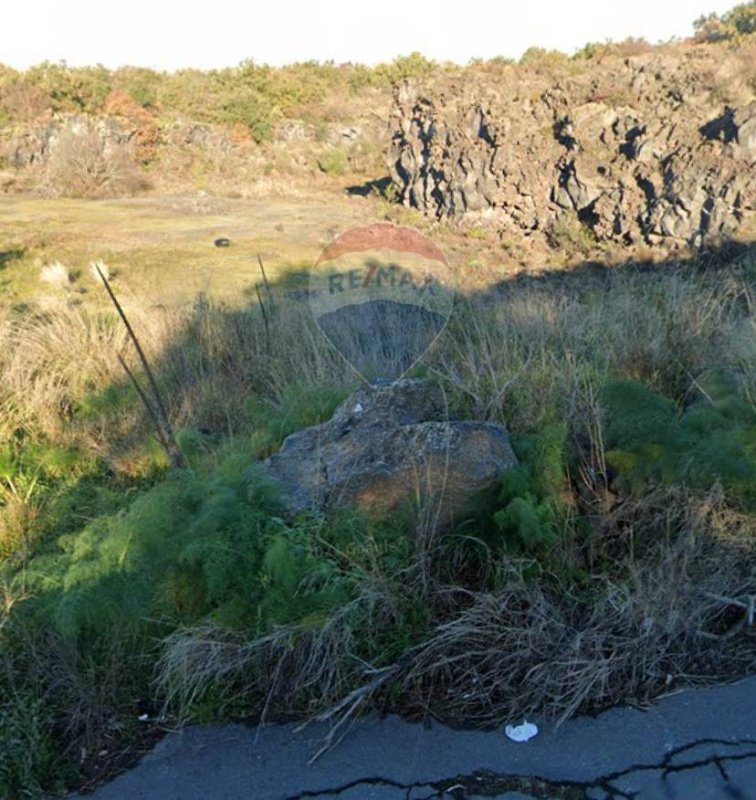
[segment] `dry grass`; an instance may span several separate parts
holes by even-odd
[[[593,588],[579,595],[568,584],[518,584],[494,593],[481,593],[471,597],[471,605],[452,620],[440,625],[416,652],[404,683],[419,700],[427,690],[435,699],[434,712],[450,720],[497,724],[537,711],[564,721],[579,711],[594,710],[628,700],[643,702],[673,685],[699,680],[726,679],[756,666],[753,630],[733,640],[726,637],[725,603],[714,596],[747,597],[756,591],[756,573],[752,566],[756,548],[756,530],[753,519],[730,512],[716,494],[704,500],[673,493],[645,500],[635,522],[641,529],[657,531],[670,524],[672,514],[684,517],[675,521],[684,532],[666,540],[662,536],[637,559],[624,539],[625,555],[614,560],[616,574],[626,574],[624,581],[597,574]]]
[[[77,307],[61,302],[52,312],[19,316],[7,312],[0,319],[0,330],[6,346],[0,359],[2,386],[0,390],[0,432],[7,437],[16,429],[23,428],[56,439],[63,435],[65,416],[61,414],[74,398],[79,398],[89,390],[107,386],[117,381],[121,375],[116,369],[115,352],[124,348],[126,341],[125,333],[115,325],[101,326]]]
[[[89,271],[92,278],[98,282],[101,282],[101,276],[108,280],[108,281],[115,277],[115,274],[104,261],[97,261],[90,264]]]
[[[619,269],[599,275],[548,277],[508,285],[502,293],[459,300],[452,322],[426,357],[426,364],[473,417],[503,421],[515,432],[533,430],[553,418],[581,420],[591,427],[590,399],[608,374],[635,378],[685,403],[697,378],[711,370],[732,370],[756,393],[756,340],[753,335],[753,290],[743,262],[721,270],[695,275],[681,267],[655,273]],[[166,392],[173,425],[200,427],[233,434],[245,429],[245,400],[256,395],[278,401],[289,384],[349,386],[355,376],[314,325],[305,302],[278,300],[267,325],[256,307],[234,310],[199,301],[192,307],[149,309],[118,283],[116,289]],[[6,346],[0,354],[0,434],[7,436],[20,427],[55,441],[71,437],[105,457],[118,450],[118,442],[139,439],[147,426],[137,401],[69,424],[69,411],[84,399],[126,383],[117,354],[132,355],[123,327],[99,302],[76,306],[63,292],[44,312],[16,314],[0,306],[0,334]],[[60,288],[68,285],[68,269],[55,263],[44,272]]]
[[[42,268],[40,272],[40,280],[52,287],[62,290],[70,289],[71,276],[67,267],[57,261]]]
[[[396,598],[367,588],[357,600],[336,612],[321,627],[286,626],[256,640],[209,625],[179,630],[164,640],[157,685],[171,712],[187,717],[209,693],[226,708],[244,708],[256,714],[314,716],[332,721],[337,732],[360,709],[372,704],[417,715],[432,714],[449,722],[490,726],[537,713],[563,721],[576,714],[628,701],[641,704],[670,688],[716,680],[727,680],[756,667],[753,631],[742,627],[743,619],[734,619],[723,597],[744,598],[756,594],[756,527],[752,518],[730,511],[717,491],[703,499],[677,491],[661,493],[626,511],[638,528],[657,537],[639,559],[625,529],[615,528],[612,535],[621,538],[611,574],[594,573],[591,586],[579,591],[568,581],[555,577],[536,582],[513,578],[501,590],[474,592],[436,582],[433,592],[423,594],[437,621],[427,638],[395,664],[376,668],[359,659],[360,643],[356,625],[362,606],[370,606],[371,631],[390,628]],[[422,553],[418,549],[418,564],[408,575],[407,592],[421,591]],[[674,527],[678,533],[665,537],[659,532]]]
[[[220,708],[254,706],[262,719],[293,714],[301,717],[317,713],[341,700],[364,672],[367,665],[359,659],[361,625],[368,623],[373,636],[380,630],[387,631],[397,622],[396,599],[379,576],[364,576],[356,598],[332,614],[320,624],[279,626],[267,635],[252,639],[243,633],[231,632],[213,624],[178,629],[162,642],[162,655],[157,666],[157,694],[165,698],[167,710],[181,719],[190,718],[201,701],[210,693]]]
[[[291,383],[345,385],[352,381],[351,371],[299,307],[288,307],[270,315],[267,328],[258,308],[235,312],[201,302],[189,309],[149,311],[128,302],[126,311],[151,363],[156,369],[174,427],[193,426],[228,434],[240,433],[248,423],[247,402],[251,396],[264,396],[276,402]],[[87,415],[72,427],[69,420],[73,407],[116,386],[122,395],[129,387],[117,355],[122,352],[133,367],[135,359],[125,331],[112,312],[95,311],[61,301],[52,311],[19,317],[7,312],[0,317],[0,331],[6,346],[0,357],[0,434],[7,436],[20,427],[53,442],[70,443],[73,439],[81,449],[111,462],[117,468],[126,469],[131,447],[149,432],[150,424],[136,398],[111,409],[106,401],[94,405],[102,411]]]
[[[756,347],[752,314],[753,288],[744,270],[754,257],[752,253],[726,270],[695,275],[681,263],[656,272],[618,269],[596,274],[552,276],[506,285],[502,293],[460,303],[443,341],[430,355],[429,362],[435,374],[470,402],[473,416],[507,422],[513,430],[533,430],[549,418],[579,419],[579,401],[587,387],[597,387],[608,374],[634,378],[682,401],[694,378],[714,369],[734,370],[742,376],[756,376]]]

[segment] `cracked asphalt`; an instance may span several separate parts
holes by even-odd
[[[248,726],[243,724],[189,727],[162,740],[137,766],[87,796],[96,800],[233,800],[298,800],[306,798],[349,800],[410,800],[496,798],[503,800],[599,800],[633,798],[644,800],[756,800],[756,675],[734,684],[682,692],[666,697],[648,708],[616,707],[596,716],[575,718],[558,728],[542,723],[538,737],[520,744],[509,741],[502,731],[457,731],[436,723],[428,725],[372,716],[357,721],[341,742],[310,765],[328,730],[314,724],[297,733],[293,725]]]

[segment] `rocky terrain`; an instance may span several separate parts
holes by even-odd
[[[503,67],[497,81],[438,81],[429,89],[406,82],[396,88],[392,112],[390,162],[392,182],[402,203],[441,218],[474,213],[495,220],[503,236],[588,237],[598,242],[696,245],[731,235],[752,217],[756,203],[756,102],[753,98],[753,70],[736,55],[696,47],[600,60],[589,68],[567,69],[558,65],[546,75]]]
[[[112,90],[95,110],[55,111],[53,107],[0,125],[0,190],[89,197],[124,196],[152,188],[155,192],[198,190],[246,197],[273,189],[288,192],[318,183],[366,194],[380,193],[435,220],[463,219],[490,228],[505,245],[550,247],[584,255],[602,246],[661,246],[664,251],[713,243],[727,237],[753,238],[756,197],[756,36],[736,41],[704,44],[689,42],[656,47],[632,41],[570,58],[558,53],[534,50],[516,64],[501,59],[458,67],[425,63],[414,75],[394,83],[392,103],[390,82],[378,87],[350,88],[334,66],[333,87],[320,92],[318,103],[293,105],[270,126],[268,139],[256,142],[245,124],[213,124],[159,104],[142,106],[121,90]]]

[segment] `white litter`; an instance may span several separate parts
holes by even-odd
[[[149,720],[149,715],[145,713],[139,716],[138,719],[140,722],[144,722]]]
[[[353,411],[353,415],[357,416],[361,416],[364,410],[362,404],[358,402],[354,407]]]
[[[523,724],[515,726],[511,725],[507,725],[505,728],[505,733],[508,738],[513,741],[523,743],[534,737],[538,734],[538,729],[536,725],[525,720]]]

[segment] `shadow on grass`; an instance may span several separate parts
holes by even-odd
[[[199,431],[211,448],[228,436],[246,435],[256,427],[252,399],[260,397],[279,402],[284,386],[310,380],[322,383],[332,379],[341,387],[355,386],[361,380],[335,351],[312,319],[307,271],[298,267],[265,286],[252,268],[249,283],[242,291],[248,305],[240,308],[217,306],[200,295],[152,366],[175,426]],[[570,270],[517,274],[476,293],[457,292],[459,301],[450,323],[463,327],[468,323],[464,315],[473,307],[514,300],[536,290],[554,307],[571,300],[600,304],[603,297],[622,290],[626,278],[652,282],[672,276],[714,276],[736,264],[744,265],[735,279],[748,288],[738,312],[745,316],[754,314],[748,303],[756,285],[756,245],[727,242],[690,258],[673,258],[657,262],[641,260],[610,266],[592,259]],[[103,429],[123,414],[125,403],[137,408],[133,431],[125,433],[123,445],[113,445],[121,452],[138,446],[151,431],[152,422],[140,404],[129,379],[125,377],[88,398],[87,404]],[[558,338],[554,318],[523,319],[527,327],[550,331]],[[77,423],[69,407],[62,410],[61,425],[74,431]],[[4,263],[21,256],[19,251],[0,253]],[[519,309],[519,314],[532,314],[535,310]],[[119,453],[104,451],[106,458]]]
[[[284,273],[266,287],[252,269],[249,284],[242,290],[248,304],[240,308],[214,305],[201,294],[152,367],[176,428],[197,431],[205,449],[215,447],[227,437],[248,435],[256,426],[254,397],[278,402],[286,385],[333,380],[339,387],[355,386],[362,380],[335,350],[313,321],[306,269],[298,268]],[[536,290],[554,308],[571,301],[601,304],[602,298],[623,290],[627,280],[657,281],[673,276],[715,276],[737,264],[742,266],[736,279],[748,289],[739,302],[742,316],[754,315],[748,301],[756,290],[756,245],[727,242],[694,256],[660,261],[636,260],[612,266],[591,259],[570,270],[529,273],[524,272],[501,281],[478,293],[458,292],[458,301],[450,325],[464,328],[470,308],[512,301]],[[109,413],[115,421],[123,412],[125,403],[137,408],[134,425],[112,452],[104,451],[106,459],[140,447],[152,430],[152,421],[139,402],[129,378],[125,377],[88,398],[88,407],[105,409],[99,415],[99,426],[107,429]],[[549,331],[558,339],[554,318],[521,319],[525,328]],[[77,424],[66,408],[67,417],[61,420],[62,426]],[[519,314],[535,314],[535,309],[519,309]],[[692,377],[681,370],[682,381]]]
[[[365,197],[374,196],[389,199],[389,190],[392,184],[390,176],[386,176],[381,178],[369,180],[362,184],[351,185],[345,188],[346,195]]]
[[[0,250],[0,270],[4,269],[13,261],[23,258],[25,251],[19,248],[3,251]]]

